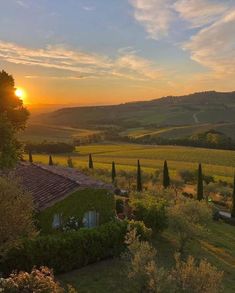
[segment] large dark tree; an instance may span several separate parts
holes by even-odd
[[[168,168],[167,161],[164,161],[163,176],[163,186],[164,188],[168,188],[170,185],[170,180]]]
[[[140,192],[142,191],[142,184],[141,169],[140,162],[138,159],[137,166],[137,191]]]
[[[197,198],[199,201],[203,199],[204,195],[203,197],[204,190],[203,192],[203,179],[202,166],[200,162],[198,169],[198,175],[197,190]]]
[[[23,105],[22,100],[18,98],[15,94],[15,85],[13,77],[4,71],[0,71],[0,138],[0,168],[8,168],[13,167],[17,160],[21,157],[22,151],[20,143],[16,140],[17,133],[24,128],[29,115],[29,113]]]
[[[48,164],[51,166],[55,165],[53,164],[53,160],[51,155],[49,155],[49,160]]]
[[[234,176],[234,182],[233,189],[232,200],[232,204],[231,215],[234,219],[235,217],[235,173]]]
[[[111,173],[112,179],[112,183],[116,182],[115,181],[116,175],[116,171],[115,162],[112,162],[112,169]]]
[[[93,161],[92,156],[93,155],[89,154],[89,164],[88,162],[89,169],[93,169],[94,165],[93,167]]]

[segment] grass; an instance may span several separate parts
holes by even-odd
[[[53,125],[46,125],[38,123],[30,123],[26,129],[20,136],[20,140],[30,142],[37,142],[35,143],[41,142],[45,140],[50,141],[56,141],[72,143],[74,139],[78,139],[84,137],[97,133],[99,131],[85,129],[81,129],[69,127]]]
[[[110,170],[112,161],[115,161],[117,170],[136,170],[136,159],[140,159],[143,172],[152,173],[157,169],[162,169],[163,161],[167,159],[171,175],[172,177],[176,176],[177,172],[183,169],[196,170],[199,162],[203,163],[203,170],[208,175],[213,175],[218,180],[223,180],[231,182],[234,173],[235,163],[235,151],[215,150],[189,147],[167,146],[153,146],[129,144],[96,144],[92,145],[77,147],[76,151],[72,156],[75,167],[85,167],[88,163],[88,154],[92,153],[95,168],[108,169]],[[67,165],[67,155],[53,155],[53,161],[62,165]],[[37,162],[48,163],[48,155],[40,154],[34,154],[34,161]]]
[[[205,258],[219,269],[224,271],[224,293],[230,293],[235,292],[235,232],[234,227],[224,223],[215,222],[210,225],[210,233],[206,239],[202,241],[200,239],[189,247],[188,253],[194,255],[199,260]],[[58,276],[59,280],[64,283],[68,283],[72,285],[82,293],[88,293],[97,292],[101,293],[106,292],[134,292],[129,282],[123,267],[123,263],[118,259],[109,259],[111,260],[104,261],[85,267],[82,269]],[[167,231],[153,241],[158,253],[158,265],[169,269],[174,263],[174,254],[177,248],[176,246],[175,237],[170,231]]]

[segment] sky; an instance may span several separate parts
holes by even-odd
[[[235,0],[0,0],[0,70],[4,70],[13,75],[17,86],[25,90],[27,94],[25,102],[29,104],[54,104],[95,105],[114,104],[142,100],[149,100],[168,95],[179,95],[206,90],[229,91],[235,90]]]

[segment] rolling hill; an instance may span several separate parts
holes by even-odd
[[[36,119],[42,120],[49,124],[54,124],[80,128],[82,127],[107,126],[114,125],[126,128],[157,126],[169,126],[190,125],[210,123],[235,123],[235,92],[223,93],[210,91],[212,92],[206,92],[196,93],[184,96],[172,97],[174,96],[165,97],[150,101],[136,102],[110,106],[75,107],[69,108],[65,108],[40,116]]]

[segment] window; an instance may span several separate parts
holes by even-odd
[[[83,218],[83,223],[84,227],[89,228],[95,227],[99,225],[99,213],[98,213],[95,211],[89,211],[87,212],[86,212]]]
[[[61,227],[62,223],[61,215],[59,214],[54,214],[52,225],[52,228],[55,229],[59,229]]]

